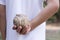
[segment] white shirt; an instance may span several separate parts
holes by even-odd
[[[16,31],[12,29],[13,25],[13,19],[17,13],[20,13],[21,15],[21,13],[27,16],[28,16],[29,20],[32,20],[37,14],[38,16],[38,13],[42,10],[43,6],[43,0],[0,0],[0,4],[5,5],[6,5],[6,19],[7,23],[6,36],[6,40],[45,40],[45,26],[46,26],[45,22],[38,26],[32,31],[25,35],[21,35],[16,32]]]

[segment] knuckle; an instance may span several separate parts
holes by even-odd
[[[22,27],[18,27],[21,29],[22,29]]]

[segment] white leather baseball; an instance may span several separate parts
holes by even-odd
[[[28,24],[29,24],[29,20],[28,20],[27,16],[26,16],[22,14],[16,14],[16,15],[13,20],[13,24],[17,26],[17,27],[20,26],[24,27],[25,26]]]

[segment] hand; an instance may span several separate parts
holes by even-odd
[[[19,34],[23,34],[23,35],[28,33],[31,29],[31,26],[30,25],[26,25],[26,26],[22,28],[22,26],[16,27],[14,24],[13,29],[14,30],[16,30]]]

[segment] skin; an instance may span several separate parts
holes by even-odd
[[[47,6],[43,9],[42,9],[41,13],[40,11],[39,14],[31,21],[32,27],[33,25],[32,29],[36,28],[36,26],[40,25],[42,23],[47,20],[57,12],[59,8],[59,0],[48,0],[48,2]]]
[[[28,31],[29,28],[25,27],[27,28],[22,28],[24,29],[20,28],[21,26],[14,30],[18,30],[16,31],[21,34],[25,34],[30,31],[31,31],[36,28],[36,27],[42,23],[47,20],[56,13],[59,8],[59,0],[48,0],[48,2],[47,6],[43,9],[42,9],[41,13],[40,11],[39,13],[36,17],[32,19],[29,26],[27,27],[30,27],[32,29]],[[22,31],[20,30],[22,29]],[[15,25],[15,27],[16,27],[16,26]],[[19,31],[21,32],[18,32]]]
[[[6,35],[5,37],[6,31],[5,32],[6,25],[6,16],[5,12],[6,14],[5,7],[6,9],[5,5],[0,5],[0,31],[2,36],[2,40],[5,40]]]
[[[59,8],[59,0],[48,0],[48,4],[44,9],[43,8],[41,12],[39,12],[39,13],[34,19],[33,18],[28,26],[27,24],[25,28],[22,28],[20,25],[17,29],[15,25],[14,24],[13,29],[17,31],[17,32],[21,34],[25,34],[29,32],[30,31],[31,31],[36,28],[36,27],[42,23],[47,20],[56,13]],[[6,16],[5,11],[5,7],[3,5],[2,8],[0,4],[0,20],[1,18],[0,22],[1,26],[0,27],[1,29],[0,30],[2,34],[2,39],[5,40],[5,30],[6,26],[5,28],[6,24],[5,25],[6,21],[5,18]],[[3,23],[4,23],[4,24],[3,25]]]

